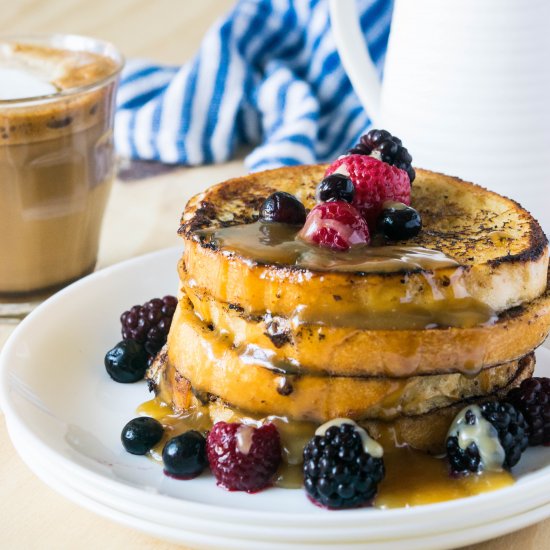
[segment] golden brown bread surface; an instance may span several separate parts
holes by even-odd
[[[448,430],[454,418],[466,405],[504,398],[512,388],[519,386],[523,380],[532,377],[535,367],[535,354],[530,354],[520,360],[516,376],[505,386],[492,393],[481,397],[471,398],[449,406],[434,410],[422,415],[412,416],[404,415],[388,421],[372,419],[360,422],[374,438],[393,441],[397,445],[408,445],[416,449],[428,452],[432,454],[443,454],[445,450],[445,443]]]
[[[289,319],[268,314],[252,317],[232,305],[218,302],[209,295],[190,288],[185,289],[187,297],[191,300],[195,313],[205,323],[226,335],[233,347],[257,346],[276,363],[304,374],[326,373],[347,376],[367,375],[396,377],[435,373],[441,374],[455,372],[474,373],[485,367],[500,364],[526,355],[544,340],[550,328],[550,284],[543,295],[529,303],[502,313],[496,323],[468,328],[438,328],[419,330],[363,330],[350,327],[338,327],[316,324],[302,324],[295,326]]]
[[[417,237],[401,244],[441,251],[458,262],[459,267],[448,267],[431,270],[401,270],[393,273],[320,271],[292,266],[264,264],[226,250],[222,253],[216,243],[199,232],[207,228],[249,224],[257,219],[259,206],[264,198],[275,190],[287,191],[296,195],[309,209],[314,205],[314,189],[324,174],[325,166],[302,166],[268,171],[230,180],[211,188],[190,200],[184,213],[180,232],[185,240],[184,265],[180,266],[180,276],[193,286],[211,295],[218,301],[234,304],[255,315],[267,311],[290,318],[299,311],[306,320],[332,319],[341,324],[368,311],[378,314],[399,311],[405,302],[408,307],[438,308],[442,300],[452,303],[467,297],[487,305],[498,312],[531,300],[545,291],[548,263],[547,240],[538,223],[516,203],[473,184],[451,177],[419,169],[412,190],[412,204],[422,215],[423,229]]]
[[[513,365],[513,374],[506,383],[494,387],[492,391],[480,396],[471,396],[448,405],[432,409],[422,414],[412,415],[403,414],[391,419],[364,419],[359,421],[361,425],[365,426],[374,438],[400,445],[407,444],[414,448],[436,454],[443,452],[447,431],[454,417],[466,405],[504,397],[512,388],[518,386],[523,380],[532,376],[535,365],[534,354],[529,354]],[[191,409],[200,405],[209,407],[213,423],[219,420],[232,421],[229,416],[244,417],[250,417],[258,420],[262,418],[278,416],[288,419],[288,415],[278,415],[274,412],[267,413],[244,408],[239,408],[212,393],[201,391],[191,386],[190,382],[169,364],[166,350],[157,357],[147,374],[158,396],[166,403],[173,404],[176,411]]]
[[[323,422],[336,417],[345,417],[359,420],[367,418],[390,419],[402,415],[418,415],[470,398],[490,394],[509,384],[517,375],[518,361],[510,361],[498,366],[482,370],[477,376],[467,376],[457,373],[402,378],[325,376],[297,374],[289,365],[287,370],[262,351],[252,346],[234,347],[223,334],[201,322],[194,313],[190,302],[182,296],[175,313],[167,344],[167,375],[170,380],[177,380],[177,375],[189,381],[193,390],[215,395],[239,409],[263,416],[280,415],[296,420]]]

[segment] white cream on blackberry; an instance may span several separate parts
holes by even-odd
[[[327,430],[334,426],[338,427],[344,424],[349,424],[353,426],[360,436],[362,441],[364,451],[375,458],[381,458],[383,455],[383,449],[381,445],[369,436],[366,431],[351,419],[343,418],[335,418],[323,424],[316,429],[315,435],[324,436]]]
[[[470,444],[474,443],[478,450],[481,460],[481,465],[484,470],[499,471],[503,469],[503,464],[505,460],[505,452],[500,442],[496,428],[487,420],[483,416],[480,407],[476,405],[472,405],[465,408],[456,416],[448,432],[448,437],[457,437],[459,447],[463,450],[466,450]],[[475,416],[475,424],[468,423],[466,415],[469,410]]]

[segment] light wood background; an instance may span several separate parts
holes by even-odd
[[[146,57],[169,63],[181,63],[191,57],[211,23],[233,5],[233,0],[0,0],[0,34],[51,32],[86,34],[114,42],[127,57]],[[176,546],[152,538],[95,515],[69,502],[38,480],[19,458],[10,442],[0,412],[0,548],[34,550],[96,549],[171,550]],[[106,216],[100,254],[100,267],[146,252],[179,243],[175,233],[181,211],[188,198],[210,184],[245,172],[242,163],[238,159],[226,165],[191,169],[182,168],[157,177],[130,183],[116,182]],[[550,547],[550,520],[505,537],[475,546],[469,550],[538,550]],[[13,325],[0,322],[0,347],[13,329]]]

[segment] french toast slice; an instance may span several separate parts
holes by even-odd
[[[447,432],[454,417],[466,405],[504,398],[511,389],[518,386],[524,380],[532,376],[535,368],[535,358],[532,352],[514,363],[513,374],[507,382],[499,386],[494,386],[492,391],[483,395],[470,396],[446,406],[433,408],[421,414],[413,415],[402,414],[389,419],[379,419],[375,418],[358,420],[360,424],[367,428],[372,437],[401,446],[406,444],[416,449],[436,454],[443,452]],[[148,373],[149,382],[162,402],[171,404],[176,414],[183,411],[185,415],[197,410],[204,411],[205,406],[208,410],[212,424],[222,420],[228,422],[240,422],[245,418],[257,421],[267,418],[271,421],[280,419],[287,429],[300,431],[309,420],[295,420],[286,415],[277,415],[272,412],[256,411],[247,405],[243,408],[238,408],[212,393],[198,390],[169,363],[167,349],[157,356]],[[315,426],[322,421],[313,422],[313,431]]]
[[[486,367],[500,364],[524,356],[542,343],[550,331],[550,280],[545,293],[529,303],[504,311],[495,323],[465,328],[448,327],[417,330],[363,330],[352,327],[338,327],[316,324],[293,324],[291,320],[269,314],[253,317],[232,305],[219,302],[206,293],[184,286],[186,295],[191,302],[195,313],[205,324],[213,326],[227,337],[234,348],[255,347],[262,350],[275,364],[287,367],[301,374],[328,374],[344,376],[376,376],[403,377],[434,373],[438,374],[460,372],[471,375]]]
[[[522,381],[532,377],[535,369],[535,357],[532,353],[519,360],[515,377],[506,385],[489,394],[464,400],[451,405],[433,410],[421,415],[408,416],[402,415],[388,421],[379,419],[367,419],[361,422],[373,438],[392,442],[396,446],[407,445],[415,449],[432,454],[444,454],[446,438],[449,428],[457,414],[467,405],[480,404],[489,401],[505,399],[506,395],[515,387],[519,386]]]
[[[340,416],[359,420],[367,418],[391,419],[401,415],[420,415],[465,399],[490,394],[506,386],[517,376],[518,360],[485,369],[475,376],[467,376],[459,373],[393,378],[366,376],[351,377],[301,374],[277,364],[265,351],[248,344],[238,349],[220,332],[204,323],[195,315],[191,302],[183,295],[176,309],[167,343],[166,372],[163,376],[175,387],[178,378],[187,380],[195,391],[212,394],[240,409],[262,415],[283,415],[295,420],[323,422]],[[178,405],[172,396],[171,403]]]
[[[452,261],[439,267],[401,266],[387,270],[361,271],[313,268],[268,261],[225,246],[215,231],[243,224],[251,224],[258,220],[258,209],[264,199],[273,191],[286,191],[295,195],[309,208],[313,207],[316,184],[322,179],[326,166],[317,165],[283,168],[249,175],[214,186],[190,200],[183,215],[180,233],[185,241],[184,257],[179,267],[180,277],[188,286],[200,288],[217,300],[240,307],[249,315],[270,313],[308,323],[321,322],[335,326],[355,326],[361,322],[361,328],[422,328],[431,317],[441,326],[474,326],[489,319],[491,311],[498,313],[534,299],[545,291],[548,265],[547,240],[538,223],[515,202],[470,183],[451,177],[419,169],[412,190],[412,204],[422,215],[423,229],[416,238],[396,245],[439,251]]]

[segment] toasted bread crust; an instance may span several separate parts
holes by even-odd
[[[292,369],[302,374],[329,374],[343,376],[380,376],[399,377],[460,372],[471,375],[486,367],[521,358],[542,343],[550,331],[550,280],[546,292],[532,302],[503,312],[496,323],[468,328],[438,328],[423,330],[363,330],[350,327],[338,327],[315,324],[294,325],[289,319],[268,314],[251,318],[237,306],[216,301],[211,297],[186,287],[186,294],[193,306],[195,313],[208,325],[225,334],[234,348],[250,345],[257,346],[279,364],[287,364]]]
[[[388,421],[376,419],[363,420],[361,423],[375,439],[389,440],[400,446],[407,445],[418,450],[438,455],[445,453],[445,444],[448,430],[455,416],[466,406],[505,398],[512,389],[520,385],[522,381],[533,376],[535,365],[535,354],[529,354],[519,361],[515,377],[505,386],[491,394],[473,398],[431,411],[423,415],[409,416],[404,415]]]
[[[313,206],[315,186],[322,177],[326,166],[303,166],[269,171],[231,180],[213,187],[190,200],[183,216],[180,232],[185,240],[184,263],[179,274],[220,301],[237,304],[249,314],[255,315],[268,310],[277,315],[292,316],[298,308],[326,309],[333,316],[349,316],[357,313],[357,309],[392,309],[404,300],[428,307],[434,302],[433,283],[446,299],[454,299],[457,290],[448,281],[458,279],[461,287],[473,298],[500,312],[534,299],[545,291],[548,265],[548,251],[547,240],[538,223],[516,203],[468,182],[423,170],[418,170],[412,194],[412,203],[422,214],[424,229],[416,238],[401,244],[423,247],[443,252],[459,263],[459,268],[443,268],[427,271],[416,269],[377,273],[320,271],[289,265],[263,264],[235,253],[220,252],[215,245],[200,238],[196,231],[207,228],[250,223],[258,219],[258,208],[265,196],[278,189],[296,194],[309,209]],[[342,297],[338,304],[332,303],[333,294]]]

